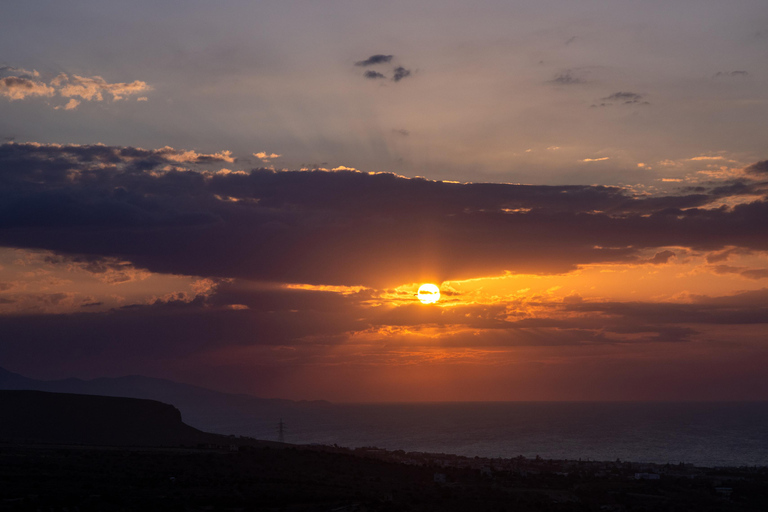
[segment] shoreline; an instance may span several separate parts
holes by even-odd
[[[440,510],[449,511],[474,510],[556,511],[583,510],[626,512],[637,510],[717,510],[739,512],[762,512],[768,508],[768,467],[698,467],[691,464],[661,465],[624,461],[558,460],[518,457],[510,459],[473,458],[447,454],[393,451],[370,447],[352,449],[325,445],[297,445],[242,438],[227,438],[234,443],[202,446],[148,447],[0,443],[0,512],[28,510],[144,510],[149,509],[218,510],[323,510],[350,511]]]

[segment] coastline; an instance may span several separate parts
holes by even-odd
[[[687,464],[661,465],[624,461],[558,460],[518,458],[508,459],[471,458],[447,454],[393,451],[370,447],[353,449],[323,445],[291,445],[233,437],[233,443],[195,447],[124,447],[0,444],[0,511],[48,509],[61,510],[140,510],[153,509],[216,510],[315,510],[358,511],[411,510],[607,510],[618,512],[647,509],[662,510],[762,511],[768,504],[768,467],[708,468]]]

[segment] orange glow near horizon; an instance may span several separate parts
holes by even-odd
[[[182,365],[226,367],[242,381],[240,390],[262,395],[266,386],[274,396],[342,401],[381,400],[572,400],[655,399],[677,386],[677,399],[691,399],[700,396],[684,387],[685,379],[707,372],[722,380],[722,390],[707,391],[707,396],[722,399],[736,396],[763,397],[758,391],[747,393],[729,380],[745,367],[753,379],[763,371],[758,364],[768,360],[760,325],[711,324],[701,318],[707,307],[726,320],[729,310],[717,305],[732,296],[743,303],[767,296],[768,253],[727,248],[712,253],[669,246],[672,256],[656,264],[653,251],[630,263],[594,263],[560,274],[507,273],[460,280],[406,283],[390,288],[356,285],[332,285],[230,281],[216,283],[185,276],[157,274],[109,259],[90,267],[73,259],[56,259],[46,252],[7,250],[0,255],[0,315],[21,311],[77,313],[114,308],[114,315],[125,315],[119,304],[138,304],[150,310],[160,297],[178,302],[180,297],[226,297],[228,302],[210,302],[205,313],[215,315],[224,310],[227,320],[262,329],[263,336],[289,335],[274,344],[245,343],[215,348],[187,356]],[[252,384],[250,374],[254,366],[274,368],[275,376]],[[645,373],[661,367],[668,376],[654,387],[645,385]],[[722,340],[729,340],[728,366],[720,366]],[[45,294],[57,294],[65,289],[77,296],[45,300]],[[599,386],[606,378],[621,384],[607,389]],[[655,308],[670,316],[650,317]],[[740,293],[762,294],[738,298]],[[361,383],[352,390],[347,382]],[[123,303],[112,296],[123,294]],[[418,394],[406,391],[418,387]]]

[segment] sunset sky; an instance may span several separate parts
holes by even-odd
[[[768,400],[768,24],[766,0],[587,1],[284,1],[212,2],[12,2],[0,20],[0,367],[40,379],[140,374],[257,396],[340,401],[507,400]],[[440,286],[440,301],[422,305],[416,293],[423,282]]]

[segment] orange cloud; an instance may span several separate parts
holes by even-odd
[[[117,101],[146,92],[152,89],[146,82],[138,80],[128,83],[121,82],[115,83],[108,82],[100,76],[89,77],[77,75],[70,76],[62,72],[47,84],[40,80],[40,74],[37,70],[29,71],[17,68],[5,67],[0,69],[0,73],[8,75],[0,79],[0,95],[12,100],[22,100],[32,97],[43,97],[50,98],[57,95],[68,100],[66,104],[54,106],[58,110],[74,110],[84,101],[104,101],[108,99]],[[137,101],[147,101],[147,96],[140,96]]]
[[[0,95],[4,96],[12,100],[22,100],[28,97],[35,96],[52,97],[55,92],[54,88],[47,85],[41,82],[15,76],[11,76],[0,79]]]
[[[152,89],[145,82],[137,80],[130,83],[110,83],[100,76],[86,77],[75,75],[69,76],[61,72],[50,84],[58,88],[58,92],[62,96],[70,98],[77,97],[87,101],[103,101],[105,93],[111,95],[112,99],[116,101],[124,99],[128,96],[140,94]]]
[[[263,161],[267,161],[273,159],[281,157],[282,155],[274,153],[269,153],[262,151],[263,152],[253,153],[253,156]]]

